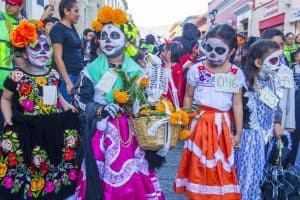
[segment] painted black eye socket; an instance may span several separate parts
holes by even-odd
[[[112,31],[110,35],[111,39],[120,39],[120,34],[118,32],[114,31],[113,32]]]
[[[269,61],[270,64],[273,65],[277,65],[279,61],[279,57],[273,57],[275,58],[271,58]]]
[[[215,51],[216,51],[217,54],[222,55],[226,52],[226,49],[222,47],[216,47]]]
[[[41,50],[41,47],[39,43],[37,44],[33,47],[30,47],[32,50],[37,51]]]
[[[50,49],[50,45],[49,44],[45,44],[44,46],[44,50],[47,51],[51,50]]]
[[[100,36],[100,40],[106,40],[106,39],[108,36],[107,32],[103,31],[102,31]]]
[[[213,50],[213,48],[209,45],[211,44],[206,44],[205,47],[207,51],[208,52],[212,52]]]

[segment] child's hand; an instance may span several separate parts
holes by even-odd
[[[5,120],[4,124],[4,128],[5,127],[9,125],[10,126],[14,125],[13,124],[11,120]]]
[[[20,81],[23,77],[24,76],[23,72],[19,71],[13,71],[11,75],[11,79],[15,82],[17,83],[20,82]]]
[[[56,2],[56,0],[49,0],[49,5],[51,6],[55,6]]]
[[[276,137],[279,138],[283,135],[283,131],[281,127],[280,123],[274,123],[274,132]]]
[[[240,147],[240,143],[241,137],[240,135],[234,135],[232,138],[232,143],[234,148],[239,148]]]
[[[72,110],[73,114],[74,113],[79,111],[72,105],[68,103],[64,103],[66,104],[63,104],[63,107],[65,111]]]

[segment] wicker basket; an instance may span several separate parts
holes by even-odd
[[[167,126],[166,124],[160,126],[155,136],[152,136],[148,134],[148,130],[154,122],[155,122],[163,118],[162,116],[151,116],[149,117],[144,117],[134,118],[132,119],[135,130],[136,137],[139,145],[142,149],[147,150],[157,151],[163,148],[165,141],[166,134],[165,133]],[[171,135],[170,146],[169,148],[171,149],[175,147],[177,142],[178,136],[181,130],[181,126],[179,125],[171,125]]]

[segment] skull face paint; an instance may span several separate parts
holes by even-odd
[[[122,54],[124,50],[126,42],[125,34],[120,30],[120,28],[112,24],[105,24],[101,32],[100,39],[100,46],[102,51],[106,56],[110,57],[114,57],[118,56]]]
[[[39,67],[44,67],[47,63],[49,59],[50,59],[52,55],[51,50],[51,43],[48,37],[44,34],[40,34],[38,38],[38,40],[36,44],[32,45],[28,45],[26,48],[26,52],[29,62],[33,65]]]
[[[226,61],[228,57],[229,51],[230,50],[227,44],[224,43],[221,39],[215,38],[208,38],[205,45],[205,55],[210,64],[214,67],[218,66],[218,65],[222,64]]]
[[[280,65],[280,57],[282,54],[282,50],[277,50],[272,53],[263,60],[262,71],[265,74],[275,74],[278,69],[279,69]]]

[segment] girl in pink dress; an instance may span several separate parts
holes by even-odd
[[[115,89],[122,89],[123,85],[122,78],[113,71],[117,68],[130,77],[141,76],[143,72],[140,66],[136,63],[128,56],[124,54],[127,41],[131,39],[124,30],[125,25],[130,30],[137,29],[131,24],[127,23],[126,15],[123,16],[125,20],[114,21],[115,14],[121,15],[119,9],[114,10],[107,6],[101,8],[97,17],[105,15],[111,21],[103,25],[102,29],[98,29],[100,36],[100,43],[102,54],[86,67],[81,73],[79,80],[79,86],[77,92],[77,102],[84,117],[84,132],[85,132],[83,144],[84,148],[84,158],[81,167],[78,184],[76,192],[76,199],[81,200],[96,200],[100,199],[113,200],[151,200],[163,200],[164,198],[154,171],[149,165],[145,157],[145,153],[138,145],[133,127],[129,120],[128,115],[115,103],[115,99],[113,93]],[[98,19],[95,23],[103,20]],[[109,13],[113,15],[109,17]]]

